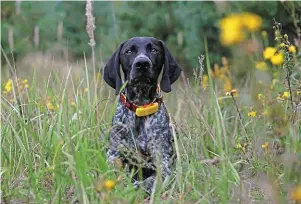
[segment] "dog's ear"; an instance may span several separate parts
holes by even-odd
[[[122,43],[111,57],[105,66],[104,71],[103,78],[107,83],[110,86],[116,90],[116,95],[119,94],[120,89],[122,85],[122,81],[120,71],[120,52],[122,48],[124,43]]]
[[[171,91],[171,84],[173,84],[179,77],[181,73],[181,69],[174,58],[169,51],[165,45],[163,41],[159,41],[162,45],[164,52],[164,67],[161,81],[160,86],[161,90],[162,90],[167,93]]]

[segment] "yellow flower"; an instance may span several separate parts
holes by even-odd
[[[88,92],[88,88],[84,88],[84,91],[85,93]]]
[[[228,62],[227,58],[223,56],[222,58],[222,62],[223,66],[227,67],[228,66]]]
[[[208,85],[208,76],[207,75],[203,75],[202,81],[201,84],[203,89],[206,90]]]
[[[299,202],[301,202],[301,185],[299,185],[294,189],[295,190],[291,192],[290,196],[292,200]]]
[[[7,93],[11,91],[12,89],[12,81],[10,78],[5,85],[5,87],[4,88]]]
[[[256,69],[260,70],[261,71],[267,71],[267,66],[265,62],[263,61],[259,61],[261,62],[256,62]]]
[[[53,104],[50,102],[49,101],[46,105],[49,110],[54,110],[55,109]]]
[[[224,91],[227,92],[228,92],[232,90],[232,86],[231,81],[230,79],[226,78],[224,85]]]
[[[219,77],[221,73],[218,65],[216,64],[214,64],[214,75],[215,77]]]
[[[75,102],[73,101],[71,101],[70,104],[72,106],[76,106]]]
[[[30,85],[26,84],[25,83],[24,88],[29,88],[29,86]]]
[[[290,97],[290,93],[286,91],[287,92],[283,92],[282,98],[288,99]]]
[[[301,91],[297,91],[296,94],[299,95],[301,94]]]
[[[294,45],[290,45],[292,46],[289,46],[289,52],[294,53],[296,53],[296,47]]]
[[[245,27],[249,30],[251,31],[255,31],[259,29],[260,29],[260,28],[262,24],[262,18],[259,16],[255,14],[251,13],[244,13],[242,16],[242,22]]]
[[[106,180],[104,184],[105,188],[109,191],[110,191],[116,186],[116,182],[112,180]]]
[[[257,97],[260,101],[262,98],[262,94],[260,92],[257,96]]]
[[[276,48],[271,47],[267,47],[267,49],[266,47],[263,53],[264,59],[270,59],[273,55],[274,57],[275,52],[277,51]]]
[[[241,20],[241,18],[239,14],[232,14],[228,16],[219,21],[219,27],[223,30],[229,29],[227,28],[230,26],[240,28],[242,27]]]
[[[264,32],[263,30],[261,34],[265,39],[267,37],[267,33],[264,29]]]
[[[245,35],[244,34],[241,30],[233,26],[229,26],[228,29],[221,32],[220,38],[222,45],[226,46],[230,46],[238,43],[241,42],[245,39]]]
[[[279,54],[276,54],[270,58],[271,63],[274,65],[281,65],[282,64],[284,59],[283,58],[283,54],[281,53],[277,53]]]
[[[248,116],[251,117],[255,117],[256,115],[256,111],[250,111],[249,113],[248,111]]]
[[[26,80],[25,78],[22,82],[23,84],[27,84],[28,82],[27,78]]]
[[[242,31],[242,27],[241,16],[237,14],[233,14],[223,19],[219,22],[219,25],[221,29],[220,39],[222,44],[225,46],[230,46],[234,44],[238,43],[244,40],[245,36],[243,32]]]
[[[266,141],[263,145],[262,143],[262,148],[265,149],[267,149],[269,145],[268,141],[267,143]]]

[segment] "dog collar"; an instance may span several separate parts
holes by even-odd
[[[158,86],[158,92],[157,96],[152,103],[140,106],[135,104],[128,101],[127,101],[126,97],[124,93],[120,93],[120,99],[122,104],[129,109],[134,112],[135,112],[138,117],[148,116],[149,115],[153,114],[159,110],[159,106],[163,101],[163,96],[159,93],[160,90]]]

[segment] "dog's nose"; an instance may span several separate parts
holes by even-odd
[[[138,69],[146,69],[150,68],[151,65],[150,60],[144,57],[143,58],[139,58],[135,63],[134,66]]]

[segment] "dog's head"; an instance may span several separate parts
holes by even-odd
[[[163,68],[162,78],[160,84],[161,89],[165,92],[171,92],[171,84],[175,82],[180,76],[181,70],[177,63],[163,42],[152,37],[134,37],[121,44],[107,63],[104,69],[104,79],[110,86],[116,90],[116,94],[118,94],[122,85],[122,82],[120,70],[120,65],[121,65],[125,78],[128,82],[128,87],[136,89],[144,87],[156,87],[158,82],[158,78]]]

